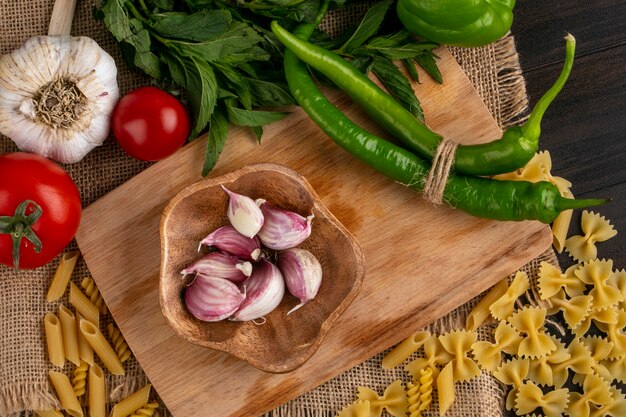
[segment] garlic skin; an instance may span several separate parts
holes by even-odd
[[[93,148],[102,144],[109,134],[110,115],[119,97],[119,93],[116,79],[117,71],[113,58],[98,46],[94,40],[86,37],[52,36],[38,36],[30,39],[20,48],[0,58],[0,132],[13,140],[22,151],[32,152],[55,160],[62,163],[73,163],[79,161]]]
[[[229,195],[229,204],[227,212],[228,219],[233,227],[241,234],[249,238],[253,238],[260,230],[264,223],[264,217],[259,207],[259,203],[247,196],[232,192],[222,185],[222,189]],[[259,201],[264,202],[264,200]]]
[[[313,213],[306,218],[294,212],[280,209],[273,206],[266,202],[262,202],[260,208],[265,219],[263,226],[257,234],[262,244],[271,249],[278,250],[290,249],[301,243],[309,237],[311,233],[311,223],[314,217]]]
[[[235,312],[246,298],[246,294],[241,292],[235,283],[222,278],[217,278],[198,275],[194,281],[184,290],[184,297],[186,305],[191,314],[199,320],[211,322],[219,321],[229,317]]]
[[[242,303],[239,308],[230,318],[230,320],[237,321],[248,321],[260,318],[274,310],[280,303],[283,297],[285,290],[285,284],[280,270],[272,263],[262,258],[258,263],[254,264],[252,274],[243,284],[246,294],[246,298]]]
[[[188,267],[181,271],[181,275],[197,274],[209,277],[219,278],[223,278],[235,283],[243,283],[251,274],[252,270],[252,266],[250,262],[241,262],[236,257],[218,252],[211,252]]]
[[[259,259],[261,252],[261,245],[258,237],[249,238],[241,234],[231,226],[223,226],[210,234],[200,242],[200,247],[203,245],[214,247],[229,254],[248,261],[255,261]]]
[[[294,312],[316,296],[321,285],[322,279],[322,269],[321,265],[315,256],[310,252],[304,249],[297,248],[293,248],[280,252],[278,255],[277,265],[282,273],[287,288],[289,292],[300,300],[300,303],[290,310],[287,314]]]

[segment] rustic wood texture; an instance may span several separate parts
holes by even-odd
[[[355,239],[326,208],[305,178],[282,165],[270,164],[253,164],[221,176],[194,183],[176,195],[164,210],[160,225],[161,247],[160,301],[164,317],[176,332],[192,343],[226,352],[246,361],[257,368],[269,372],[288,372],[303,364],[317,349],[330,328],[360,291],[365,272],[365,261],[363,252]],[[198,243],[216,229],[230,224],[226,215],[229,199],[221,186],[227,187],[230,191],[256,199],[262,198],[276,207],[298,213],[304,216],[314,215],[311,235],[298,247],[310,251],[321,264],[324,278],[316,297],[297,311],[288,314],[300,301],[286,292],[279,306],[266,316],[264,326],[251,321],[243,323],[226,320],[211,323],[198,320],[187,309],[180,295],[186,284],[179,273],[198,259]]]
[[[626,63],[626,0],[609,0],[557,2],[548,2],[541,0],[526,0],[516,3],[514,23],[512,29],[525,78],[531,105],[536,102],[559,72],[564,58],[564,34],[569,31],[577,38],[577,53],[570,79],[544,118],[539,148],[551,151],[554,175],[565,177],[573,183],[572,191],[577,198],[611,197],[612,203],[592,209],[609,219],[619,233],[616,237],[597,245],[599,258],[612,258],[616,269],[626,268],[626,168],[626,80],[623,73]],[[580,211],[575,211],[569,235],[580,234]],[[565,252],[558,257],[562,266],[566,267],[574,263]]]
[[[189,344],[167,325],[159,307],[158,285],[160,258],[159,221],[165,205],[181,189],[199,180],[205,145],[203,140],[196,141],[169,158],[151,167],[86,209],[77,240],[89,268],[125,338],[164,402],[176,417],[248,417],[257,415],[301,394],[403,339],[414,330],[443,315],[487,288],[548,248],[552,239],[548,227],[537,222],[498,222],[475,218],[447,207],[433,207],[414,192],[380,175],[338,148],[300,111],[296,110],[285,119],[266,128],[264,138],[260,146],[246,130],[232,130],[226,147],[212,175],[217,176],[252,163],[269,162],[282,164],[298,172],[308,180],[327,207],[357,239],[366,258],[366,274],[361,291],[331,329],[317,351],[304,365],[287,374],[268,374],[228,354]],[[500,136],[499,130],[465,75],[448,52],[440,49],[442,71],[447,81],[442,87],[428,81],[416,87],[431,126],[443,134],[460,140],[470,138],[483,142]],[[350,116],[372,131],[379,131],[345,97],[333,92],[330,98]]]

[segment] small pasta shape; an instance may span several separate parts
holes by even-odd
[[[429,331],[417,331],[411,335],[392,350],[382,359],[382,369],[390,369],[396,367],[407,359],[420,348],[431,335]]]
[[[610,381],[612,378],[611,374],[608,370],[602,363],[605,359],[609,358],[610,354],[613,349],[613,343],[606,339],[598,336],[588,336],[581,339],[582,343],[588,350],[593,360],[592,369],[600,376]],[[581,378],[574,381],[576,383],[582,379],[582,374],[578,377]]]
[[[578,296],[584,294],[585,288],[585,284],[576,276],[574,272],[578,267],[578,265],[571,266],[563,274],[559,268],[547,262],[541,261],[538,273],[538,287],[540,296],[542,300],[547,300],[554,296],[563,289],[570,297]]]
[[[47,313],[44,318],[44,326],[47,349],[49,360],[52,364],[59,367],[63,367],[65,363],[65,357],[61,324],[58,317],[52,313]]]
[[[453,369],[453,377],[454,381],[467,381],[481,374],[478,366],[468,355],[477,339],[476,333],[472,331],[461,330],[457,330],[439,336],[439,339],[444,349],[454,357],[451,361]]]
[[[131,417],[149,417],[153,416],[156,410],[159,406],[160,405],[156,402],[150,402],[145,405],[130,416]]]
[[[564,319],[570,329],[573,330],[577,328],[585,319],[588,316],[592,309],[593,298],[589,295],[582,295],[576,296],[570,299],[567,299],[564,291],[560,290],[557,294],[550,298],[549,301],[553,307],[558,309],[563,312]]]
[[[370,417],[370,405],[368,401],[357,401],[343,408],[335,417]]]
[[[625,301],[626,299],[626,272],[625,268],[620,270],[614,271],[607,281],[608,284],[618,289],[622,294]]]
[[[47,302],[55,301],[62,297],[65,292],[79,256],[79,252],[66,252],[61,256],[60,261],[52,280],[49,286],[46,298]]]
[[[408,406],[407,409],[407,414],[411,417],[421,417],[422,413],[419,409],[420,405],[420,397],[421,395],[419,382],[415,383],[411,382],[407,382],[407,402]]]
[[[368,401],[370,408],[370,417],[376,417],[381,416],[383,408],[387,410],[387,412],[395,417],[405,417],[408,406],[408,400],[405,388],[400,380],[396,380],[386,388],[384,393],[381,397],[372,389],[364,387],[358,387],[358,399],[363,402]]]
[[[543,332],[543,326],[546,315],[546,309],[537,307],[524,307],[512,316],[509,321],[519,332],[526,335],[519,344],[518,355],[522,357],[536,358],[544,356],[556,350],[556,346],[550,337]]]
[[[111,341],[113,345],[114,349],[120,360],[123,363],[130,358],[131,352],[123,336],[118,328],[111,322],[107,327],[108,334]]]
[[[606,333],[607,337],[607,340],[614,344],[611,352],[607,357],[607,359],[615,359],[626,356],[626,335],[622,331],[626,326],[626,310],[622,309],[617,311],[617,321],[614,323],[598,323],[596,324],[599,329]]]
[[[583,337],[591,327],[592,322],[596,325],[600,327],[604,324],[613,324],[617,323],[618,319],[618,313],[616,309],[612,308],[594,309],[592,309],[582,321],[574,330],[574,334],[578,337]]]
[[[556,388],[560,388],[564,386],[568,378],[568,370],[571,369],[576,374],[581,374],[585,375],[593,373],[594,360],[591,356],[591,354],[584,344],[579,339],[575,339],[568,345],[567,350],[570,355],[570,358],[562,362],[556,363],[551,366],[553,377],[553,384]]]
[[[516,330],[505,321],[501,321],[495,331],[495,342],[493,343],[486,341],[478,341],[472,344],[472,351],[477,363],[480,365],[482,369],[487,370],[491,372],[495,371],[500,364],[502,359],[502,352],[513,354],[517,352],[522,338]]]
[[[49,371],[49,377],[50,379],[63,409],[73,417],[83,417],[83,412],[69,379],[65,374],[54,371]]]
[[[453,364],[449,362],[442,370],[437,378],[438,402],[440,415],[444,415],[445,413],[450,407],[454,401],[455,397],[454,384],[454,377]]]
[[[519,388],[515,402],[516,413],[520,415],[529,413],[533,411],[537,408],[541,408],[545,417],[561,417],[566,410],[569,402],[569,391],[565,388],[554,390],[544,394],[540,388],[532,382],[526,382]],[[571,414],[579,417],[577,414]]]
[[[410,417],[422,417],[422,412],[430,408],[432,401],[433,379],[432,368],[427,368],[420,371],[420,379],[414,383],[410,382],[407,385],[407,399],[408,407],[407,411]]]
[[[490,305],[489,309],[493,317],[497,320],[507,320],[512,314],[515,307],[515,302],[525,291],[529,289],[530,285],[527,274],[522,271],[518,271],[515,276],[511,284],[505,293],[500,298]]]
[[[88,386],[88,397],[89,413],[90,417],[106,417],[106,404],[107,400],[106,396],[105,379],[102,369],[96,364],[89,367]]]
[[[609,405],[612,401],[612,394],[610,385],[601,377],[595,374],[585,375],[583,386],[583,393],[574,392],[570,394],[570,403],[567,409],[567,411],[570,416],[584,417],[589,417],[591,413],[591,409],[590,404],[594,404],[600,406]]]
[[[607,282],[613,273],[612,269],[613,265],[613,260],[590,260],[578,268],[575,272],[576,276],[586,284],[593,285],[593,289],[589,293],[593,298],[592,309],[603,309],[615,305],[619,302],[624,301],[624,296],[620,290],[608,284]]]
[[[81,282],[81,286],[90,300],[99,310],[100,314],[107,314],[108,310],[106,305],[92,277],[85,277]]]
[[[581,262],[586,262],[597,258],[597,253],[596,242],[603,242],[615,236],[617,232],[608,220],[596,213],[585,210],[583,210],[581,217],[581,226],[584,236],[578,235],[568,238],[565,242],[565,249],[574,260]]]
[[[538,385],[554,385],[554,378],[553,367],[556,365],[564,362],[571,358],[571,355],[563,343],[553,336],[550,336],[557,347],[555,351],[541,358],[530,360],[529,365],[529,370],[527,378]]]
[[[591,405],[591,410],[590,417],[604,417],[608,415],[614,417],[622,416],[626,416],[626,398],[622,392],[615,387],[611,386],[610,389],[612,399],[610,403],[602,406]]]
[[[526,165],[510,173],[499,174],[493,176],[494,179],[501,180],[526,181],[532,182],[547,181],[547,175],[540,153],[536,153],[526,164]]]
[[[518,390],[522,385],[528,374],[530,364],[529,359],[522,359],[516,358],[502,363],[502,365],[492,374],[495,378],[504,384],[514,386],[509,392],[506,399],[506,410],[512,410],[515,406],[515,400]]]
[[[626,355],[615,359],[604,360],[600,364],[605,367],[608,371],[611,377],[611,380],[616,380],[622,383],[626,383]]]
[[[489,291],[471,311],[466,318],[466,330],[475,330],[487,320],[491,314],[489,308],[494,302],[504,295],[508,287],[507,280],[505,279],[495,284]]]
[[[81,313],[76,313],[77,337],[78,344],[79,356],[81,360],[86,362],[90,365],[95,365],[93,348],[89,344],[80,330],[79,325],[81,323],[79,322],[85,318],[79,314]]]
[[[565,247],[565,244],[571,223],[573,213],[572,209],[561,211],[554,220],[551,229],[553,237],[553,246],[557,253],[562,253]],[[561,192],[562,197],[573,199],[574,197],[573,193],[568,189]]]
[[[418,380],[420,376],[420,370],[430,367],[433,373],[433,378],[436,379],[439,372],[437,365],[447,364],[453,358],[451,354],[445,350],[436,336],[432,336],[425,340],[423,347],[425,356],[424,358],[417,358],[410,362],[405,366],[405,370],[412,376],[414,381]]]
[[[148,404],[151,387],[148,383],[147,385],[130,395],[113,406],[110,413],[110,417],[124,417],[129,416]]]
[[[79,288],[72,282],[70,285],[69,302],[76,310],[79,313],[88,321],[96,325],[100,324],[99,323],[99,310]]]
[[[80,365],[74,369],[73,373],[72,384],[73,389],[76,397],[80,397],[86,394],[88,366],[87,362],[82,361]]]
[[[63,338],[63,348],[66,359],[78,366],[80,365],[80,357],[78,345],[77,327],[75,317],[73,313],[68,308],[63,305],[59,305],[58,314],[61,326]]]
[[[110,372],[115,375],[125,375],[124,367],[116,353],[104,337],[97,326],[90,322],[84,319],[80,321],[80,329],[88,342]]]

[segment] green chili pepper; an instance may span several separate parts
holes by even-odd
[[[516,0],[399,0],[397,6],[397,14],[404,27],[409,31],[432,41],[443,44],[469,47],[485,45],[494,41],[505,35],[509,30],[513,21],[513,10]]]
[[[289,88],[298,103],[309,116],[336,144],[373,168],[396,181],[421,192],[431,167],[427,162],[406,150],[368,132],[351,121],[322,94],[310,76],[305,64],[290,50],[285,50],[284,69]],[[444,193],[444,201],[453,206],[475,216],[499,220],[538,220],[544,223],[551,223],[562,210],[587,207],[606,203],[609,200],[599,199],[575,200],[562,197],[556,187],[549,182],[501,181],[470,176],[450,175]],[[302,24],[293,32],[299,37],[308,38],[314,29],[314,24]],[[273,29],[277,26],[277,22],[272,22]]]
[[[393,98],[352,65],[337,54],[307,42],[291,34],[276,23],[272,23],[272,30],[280,41],[302,60],[329,78],[368,113],[374,120],[411,150],[432,161],[442,137],[423,124]],[[536,153],[541,130],[540,125],[543,116],[548,107],[563,87],[572,68],[575,49],[575,39],[568,34],[566,46],[566,59],[562,72],[554,84],[538,102],[525,124],[507,129],[501,138],[487,143],[476,145],[458,145],[455,156],[454,167],[456,172],[472,175],[492,175],[511,172],[524,166]]]

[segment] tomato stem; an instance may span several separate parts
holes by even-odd
[[[32,229],[32,227],[39,219],[43,213],[42,209],[38,204],[31,200],[25,200],[18,205],[13,216],[0,216],[0,234],[10,234],[12,239],[12,246],[13,264],[16,273],[19,269],[19,262],[21,242],[23,238],[33,244],[35,252],[38,253],[42,250],[42,242]],[[31,212],[27,214],[29,207]]]

